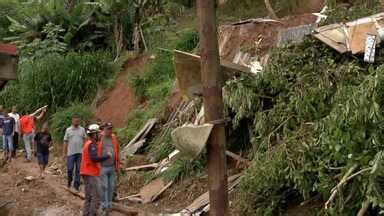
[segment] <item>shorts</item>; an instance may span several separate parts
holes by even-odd
[[[38,164],[41,165],[48,165],[49,155],[50,154],[37,153]]]

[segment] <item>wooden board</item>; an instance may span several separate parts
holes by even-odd
[[[349,39],[350,49],[352,52],[352,54],[361,53],[363,53],[365,49],[365,43],[367,36],[367,34],[371,34],[378,35],[375,24],[372,20],[372,22],[364,23],[350,26],[348,29]]]
[[[192,213],[192,214],[208,205],[209,203],[209,191],[207,191],[192,202],[189,206],[185,208],[182,212],[187,212]],[[242,174],[235,174],[237,175],[230,176],[228,179],[229,184],[228,189],[228,191],[232,191],[236,185],[237,186],[240,182],[240,178]]]
[[[141,140],[135,143],[127,145],[123,150],[122,152],[124,155],[124,156],[128,155],[132,155],[136,153],[138,150],[139,149],[143,146],[146,141],[144,138],[143,140]]]
[[[112,210],[122,213],[126,215],[130,215],[134,216],[139,215],[140,211],[138,209],[130,207],[115,203],[112,203]],[[63,186],[63,190],[64,189],[69,192],[73,195],[78,197],[84,200],[85,198],[85,194],[82,192],[73,191],[73,190],[66,188],[68,187]]]
[[[372,16],[359,19],[350,22],[344,23],[338,23],[320,27],[315,30],[314,37],[320,40],[329,46],[341,53],[352,52],[352,54],[363,53],[365,50],[365,45],[366,39],[368,34],[378,35],[376,21],[381,27],[384,22],[384,13],[380,13]]]
[[[242,157],[241,156],[229,151],[226,151],[226,154],[227,156],[232,158],[239,162],[246,164],[248,166],[252,163],[248,160]]]
[[[151,130],[158,120],[159,119],[153,118],[151,119],[149,119],[142,129],[136,135],[128,144],[127,146],[128,146],[137,142],[145,138],[148,134],[150,130]]]
[[[174,62],[176,74],[177,82],[179,88],[182,95],[191,98],[197,96],[202,95],[201,71],[200,60],[200,56],[178,50],[174,50]],[[244,66],[233,63],[225,60],[221,60],[221,70],[223,71],[225,80],[230,78],[234,76],[239,76],[244,73],[253,75],[249,67]]]
[[[125,169],[125,171],[134,171],[145,170],[149,170],[157,168],[160,165],[157,163],[154,163],[145,165],[130,167]]]
[[[141,188],[139,193],[142,200],[143,204],[146,204],[152,202],[157,198],[167,189],[171,186],[173,182],[168,182],[166,181],[162,178],[157,178],[146,185],[142,188]]]

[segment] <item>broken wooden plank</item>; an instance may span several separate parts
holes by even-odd
[[[138,150],[139,149],[143,146],[146,141],[144,138],[143,140],[141,140],[135,143],[128,145],[124,148],[122,152],[123,152],[124,156],[129,155],[134,155]]]
[[[151,164],[143,165],[131,167],[124,169],[126,171],[134,171],[145,170],[149,170],[157,168],[159,165],[159,163],[153,163]]]
[[[202,209],[208,205],[209,205],[209,191],[206,192],[196,199],[187,207],[180,212],[183,213],[187,212],[193,215],[193,213],[194,213],[199,210]],[[229,184],[228,191],[231,191],[238,185],[240,181],[240,177],[242,176],[242,173],[241,173],[229,177],[228,180]]]
[[[128,144],[127,146],[131,145],[132,144],[136,143],[142,139],[146,138],[145,137],[153,127],[156,123],[159,120],[155,118],[151,118],[153,119],[149,119],[144,126]]]
[[[136,202],[141,203],[142,201],[141,197],[140,199],[140,194],[137,194],[128,196],[125,197],[117,198],[118,201],[122,201],[127,200],[131,202]]]
[[[201,69],[200,61],[200,57],[201,56],[177,50],[174,50],[174,62],[177,80],[180,91],[182,95],[192,98],[193,97],[202,95]],[[245,74],[254,75],[249,67],[233,63],[225,60],[221,60],[221,70],[223,71],[225,80],[229,79],[235,76],[239,76]]]
[[[238,161],[247,165],[248,167],[251,163],[252,162],[242,157],[241,156],[229,151],[226,151],[226,155]]]
[[[255,18],[251,19],[244,20],[230,24],[235,26],[240,25],[242,25],[252,23],[265,23],[269,22],[276,23],[280,23],[280,24],[283,22],[276,20],[272,19],[258,18]]]
[[[137,209],[131,207],[120,205],[122,204],[112,203],[112,210],[128,215],[137,216],[140,211]],[[80,192],[74,191],[68,188],[69,187],[62,186],[63,188],[64,189],[69,192],[73,195],[78,197],[83,200],[85,199],[85,194],[82,192]]]
[[[162,190],[160,190],[157,194],[152,197],[151,202],[155,201],[160,195],[170,187],[171,187],[171,186],[173,183],[173,181],[170,181],[167,185],[162,188]]]
[[[172,185],[173,181],[169,182],[166,181],[162,178],[157,178],[146,185],[142,188],[141,188],[139,193],[142,200],[142,203],[145,204],[152,202],[159,196],[168,188]]]

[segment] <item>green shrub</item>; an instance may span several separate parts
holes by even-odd
[[[94,117],[92,112],[89,106],[84,104],[74,104],[66,108],[62,108],[57,110],[57,112],[52,115],[50,121],[50,127],[53,136],[56,141],[62,141],[66,128],[70,126],[71,124],[72,117],[75,115],[81,118],[83,126],[87,125],[93,118]]]
[[[111,56],[107,53],[100,52],[90,53],[71,53],[66,55],[52,54],[46,56],[39,59],[25,61],[19,67],[19,80],[7,86],[4,91],[0,92],[0,103],[10,106],[16,103],[23,110],[30,112],[31,109],[45,105],[49,105],[51,111],[55,111],[57,108],[61,108],[77,102],[88,102],[92,100],[98,88],[109,83],[108,80],[114,77],[115,69]],[[16,99],[13,95],[17,95]]]
[[[286,158],[282,148],[277,150],[269,156],[264,155],[254,160],[252,166],[248,169],[243,177],[242,176],[240,187],[240,195],[241,211],[242,215],[263,215],[268,216],[279,215],[280,209],[285,207],[285,199],[287,195],[286,192],[292,185],[290,181],[286,179],[287,171],[285,168],[287,165]]]
[[[384,71],[381,60],[372,65],[365,64],[359,59],[341,55],[316,40],[310,39],[302,43],[279,48],[272,52],[268,64],[263,72],[254,77],[245,77],[227,82],[225,104],[235,114],[234,125],[244,118],[254,122],[251,128],[251,138],[252,148],[248,150],[254,158],[254,164],[242,179],[241,188],[241,203],[244,215],[282,215],[286,209],[291,193],[295,194],[295,199],[302,201],[308,199],[317,194],[326,200],[329,198],[331,189],[336,186],[342,176],[352,167],[363,169],[371,166],[377,152],[383,149],[384,138],[382,134],[384,118],[382,114],[383,94],[382,94]],[[347,183],[334,200],[330,209],[321,213],[332,215],[352,215],[356,214],[367,195],[367,188],[371,188],[370,173],[365,173]],[[377,206],[384,206],[382,202],[383,198],[376,193],[382,189],[376,185],[370,198]],[[375,183],[382,181],[381,173],[375,176]]]
[[[164,171],[161,175],[162,176],[169,181],[173,181],[182,179],[183,178],[191,176],[195,176],[201,173],[204,167],[201,159],[193,159],[182,157],[180,158],[179,158],[173,163],[171,167]]]

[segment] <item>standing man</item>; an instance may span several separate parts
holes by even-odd
[[[71,127],[67,128],[65,132],[64,140],[63,155],[67,160],[68,188],[72,186],[73,181],[73,187],[79,192],[80,186],[80,169],[81,157],[83,147],[86,137],[86,132],[84,128],[80,126],[81,120],[78,116],[72,116],[72,123]]]
[[[12,153],[12,157],[16,157],[16,152],[18,147],[20,132],[20,116],[17,112],[17,107],[13,105],[11,113],[7,114],[15,120],[15,127],[13,139],[13,145],[14,149]]]
[[[103,155],[111,155],[111,157],[105,161],[101,162],[101,174],[100,176],[102,181],[102,185],[101,206],[104,214],[108,215],[111,210],[112,206],[112,201],[114,193],[116,182],[116,176],[120,169],[119,150],[119,145],[116,136],[112,133],[113,128],[112,123],[106,123],[103,127],[103,135],[101,139],[101,147],[102,147],[101,151]]]
[[[25,145],[26,159],[29,163],[32,159],[32,149],[34,149],[34,138],[35,126],[36,120],[38,120],[42,119],[47,111],[47,106],[43,106],[45,107],[40,108],[33,113],[32,114],[24,115],[20,118],[20,131],[23,137],[24,145]]]
[[[83,178],[85,186],[85,199],[83,213],[84,216],[93,216],[98,215],[98,212],[100,204],[100,162],[107,160],[112,156],[110,155],[98,156],[101,149],[99,138],[99,134],[100,130],[98,124],[91,124],[87,130],[87,134],[89,138],[84,145],[82,156],[80,172]]]
[[[9,163],[11,161],[13,149],[13,138],[15,127],[15,120],[11,117],[9,117],[8,113],[4,112],[4,117],[2,121],[3,127],[3,146],[5,158]]]

